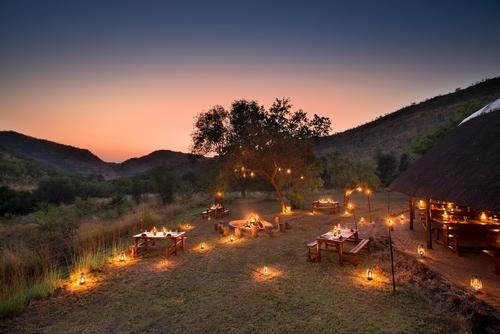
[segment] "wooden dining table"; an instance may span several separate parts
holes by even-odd
[[[340,233],[336,235],[330,231],[321,235],[316,238],[317,246],[317,260],[321,262],[321,251],[330,251],[337,252],[339,257],[339,264],[343,266],[344,258],[344,242],[348,240],[353,240],[357,242],[359,239],[357,230],[347,229],[340,229]],[[330,246],[334,246],[334,249],[329,248]],[[321,246],[324,245],[324,248]]]
[[[337,201],[325,201],[317,200],[312,203],[311,212],[314,213],[316,209],[317,210],[327,209],[332,213],[339,211],[339,202]]]
[[[158,232],[154,233],[149,231],[150,232],[144,232],[134,235],[133,237],[136,250],[141,247],[148,248],[148,246],[154,246],[157,241],[163,240],[167,241],[166,250],[166,257],[168,258],[171,254],[178,255],[178,251],[179,245],[183,253],[186,249],[186,243],[187,241],[186,232],[170,231],[162,232]],[[140,243],[142,240],[142,246]]]

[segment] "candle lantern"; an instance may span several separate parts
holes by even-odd
[[[234,240],[234,236],[232,233],[230,236],[230,241],[233,242]]]
[[[404,214],[401,214],[400,217],[400,222],[402,225],[405,221],[405,217]]]
[[[480,220],[483,221],[484,221],[488,218],[487,217],[485,213],[486,212],[482,212],[481,217],[480,215]]]
[[[263,272],[263,274],[267,276],[269,273],[269,268],[266,266],[265,265]]]
[[[419,244],[417,248],[417,252],[420,258],[424,258],[425,256],[425,250],[423,244]]]
[[[152,230],[153,231],[151,231],[154,236],[157,234],[157,230],[155,226],[154,226]]]
[[[79,282],[79,285],[84,285],[86,283],[86,279],[84,274],[85,273],[81,272],[78,282]]]
[[[125,260],[125,253],[122,251],[120,255],[119,260],[120,262],[124,262]]]
[[[470,284],[471,288],[474,293],[478,293],[483,287],[482,281],[481,280],[478,276],[474,275],[471,277]]]
[[[366,274],[367,280],[373,280],[373,270],[372,268],[368,268],[366,272]]]
[[[205,249],[205,243],[201,243],[200,247],[202,251],[203,250]]]
[[[419,200],[419,202],[418,206],[420,210],[426,209],[425,208],[425,204],[424,200]]]

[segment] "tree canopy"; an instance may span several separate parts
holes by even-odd
[[[285,184],[289,187],[296,182],[301,182],[311,175],[311,164],[314,160],[311,144],[311,139],[329,134],[331,123],[328,118],[315,115],[310,119],[302,109],[292,111],[292,105],[288,98],[276,99],[268,110],[255,101],[237,100],[232,103],[229,112],[221,106],[215,106],[206,112],[198,115],[194,125],[192,153],[204,155],[212,153],[217,155],[224,163],[223,175],[236,175],[242,178],[260,178],[269,182],[273,186],[283,210],[284,206],[284,200],[282,188]]]

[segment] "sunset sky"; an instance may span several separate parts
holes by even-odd
[[[89,149],[106,161],[121,161],[159,149],[188,151],[194,116],[216,104],[227,106],[236,98],[256,99],[267,107],[275,97],[290,97],[294,106],[308,112],[330,117],[335,132],[350,128],[411,103],[467,86],[482,79],[500,75],[500,27],[498,23],[500,1],[269,1],[2,1],[0,8],[0,128]]]

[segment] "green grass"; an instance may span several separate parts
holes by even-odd
[[[47,273],[43,279],[30,286],[19,287],[15,293],[10,296],[6,296],[0,300],[0,318],[3,318],[21,311],[33,300],[46,297],[60,286],[62,274],[57,270],[52,270]]]
[[[398,281],[398,292],[392,293],[390,289],[388,251],[382,247],[369,255],[362,254],[362,265],[355,267],[348,265],[340,267],[335,254],[327,254],[321,263],[306,262],[304,244],[331,227],[334,222],[348,223],[352,220],[339,217],[298,215],[289,218],[292,229],[284,233],[275,232],[273,237],[264,235],[254,239],[247,236],[232,243],[214,231],[212,223],[198,218],[193,220],[194,229],[188,232],[190,252],[164,260],[162,251],[148,253],[134,262],[120,266],[109,265],[88,290],[73,292],[69,291],[55,299],[42,300],[15,319],[0,327],[4,332],[45,333],[69,332],[114,333],[257,333],[434,333],[461,332],[462,320],[447,310],[437,308],[428,295],[403,281]],[[249,201],[236,203],[231,208],[233,218],[238,218],[250,210],[256,211],[269,221],[277,208],[275,202]],[[380,268],[375,280],[369,283],[362,277],[367,266]],[[264,277],[259,270],[268,265],[277,275],[271,278]],[[386,213],[386,207],[374,200],[376,215]],[[97,256],[80,262],[90,266],[101,263]],[[202,241],[210,246],[202,253],[198,247]],[[168,219],[174,225],[177,219]]]

